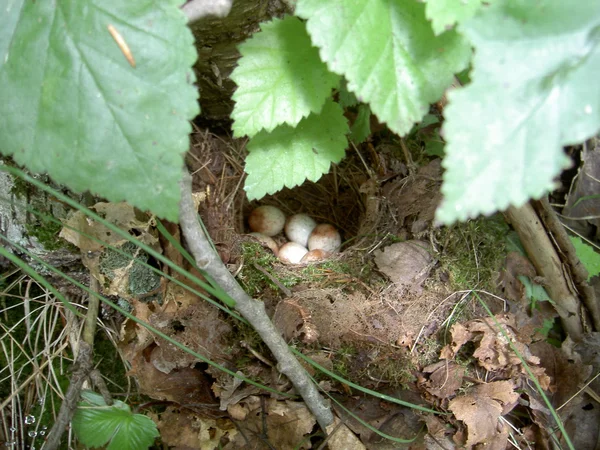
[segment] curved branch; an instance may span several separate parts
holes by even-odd
[[[271,351],[278,363],[277,367],[280,372],[286,375],[301,396],[323,430],[333,423],[333,416],[331,411],[304,369],[290,351],[286,343],[267,315],[263,303],[252,298],[243,290],[221,260],[210,244],[209,238],[199,225],[197,213],[193,203],[191,185],[191,177],[186,171],[180,183],[181,190],[180,211],[179,216],[181,228],[189,249],[200,269],[205,271],[236,303],[235,307],[241,314],[254,328]]]

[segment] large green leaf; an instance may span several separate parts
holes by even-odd
[[[14,0],[4,5],[0,21],[0,151],[35,172],[46,172],[57,182],[79,192],[89,190],[112,201],[126,200],[144,210],[148,209],[171,220],[177,220],[179,192],[178,182],[183,164],[183,153],[188,149],[189,120],[198,113],[197,96],[191,67],[196,58],[192,34],[186,26],[186,18],[178,7],[181,1],[62,0],[57,2]],[[130,64],[109,30],[109,25],[125,40],[135,60],[135,68]]]
[[[308,118],[304,119],[294,128],[283,124],[270,133],[263,131],[250,140],[248,146],[249,154],[246,159],[245,171],[248,175],[245,184],[245,189],[250,200],[262,198],[265,194],[271,194],[285,187],[292,187],[302,184],[306,179],[315,181],[329,171],[331,162],[338,162],[344,157],[347,140],[345,135],[349,132],[347,122],[339,105],[329,100],[325,103],[320,114],[311,114]]]
[[[426,16],[432,23],[432,27],[436,35],[440,34],[452,27],[458,22],[459,23],[472,17],[482,5],[483,0],[426,0]]]
[[[239,86],[232,98],[236,101],[232,116],[234,120],[233,129],[236,136],[253,136],[261,130],[271,131],[277,126],[285,123],[294,126],[311,112],[318,113],[332,90],[339,82],[339,77],[328,71],[326,65],[319,59],[318,50],[313,47],[304,25],[299,19],[290,16],[282,20],[277,19],[261,25],[261,31],[256,33],[239,47],[241,55],[238,66],[231,74],[231,78]]]
[[[444,137],[447,141],[443,190],[444,200],[437,212],[437,219],[445,223],[502,210],[511,205],[520,206],[531,198],[538,198],[553,187],[553,179],[570,163],[561,146],[579,142],[596,133],[600,125],[600,1],[565,2],[561,0],[542,0],[535,3],[512,0],[499,2],[483,9],[479,15],[458,28],[472,40],[476,49],[470,86],[449,94],[450,103],[445,112]]]
[[[83,402],[79,404],[72,421],[73,428],[80,442],[89,447],[102,447],[108,444],[107,450],[145,450],[149,448],[159,434],[155,424],[149,417],[139,414],[133,414],[128,405],[118,400],[111,406],[107,406],[100,395],[90,391],[82,391]]]
[[[425,16],[425,6],[413,0],[297,0],[296,14],[308,20],[307,28],[314,44],[319,47],[321,57],[332,71],[344,75],[348,82],[348,88],[355,93],[360,101],[369,103],[373,112],[394,131],[402,135],[408,133],[415,122],[420,121],[428,110],[429,104],[439,99],[452,81],[454,73],[464,69],[469,61],[471,52],[465,41],[456,32],[448,32],[436,38]]]

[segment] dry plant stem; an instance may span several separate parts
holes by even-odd
[[[563,326],[573,341],[579,341],[583,335],[583,324],[580,312],[580,302],[575,292],[570,289],[565,277],[567,276],[563,271],[563,265],[539,217],[531,205],[529,202],[520,208],[509,207],[504,215],[516,231],[525,249],[537,272],[544,280],[544,285],[550,297],[555,303],[555,307],[562,320]]]
[[[98,297],[90,294],[88,298],[88,306],[83,333],[83,339],[91,348],[93,353],[94,339],[100,302]],[[90,289],[94,292],[99,292],[99,282],[94,277],[90,275]]]
[[[567,234],[565,229],[547,200],[545,198],[540,201],[536,201],[532,203],[535,209],[554,238],[558,247],[569,265],[574,284],[579,292],[584,303],[590,313],[595,331],[600,331],[600,309],[595,294],[594,290],[587,281],[589,274],[577,256],[573,245]]]
[[[89,375],[92,369],[93,359],[92,361],[94,339],[96,328],[96,323],[99,307],[99,298],[91,293],[88,298],[88,306],[83,333],[83,339],[78,342],[78,353],[70,383],[56,420],[43,447],[44,450],[55,450],[59,446],[62,435],[70,422],[75,412],[80,395],[81,390],[84,382]],[[90,289],[94,292],[99,292],[99,282],[92,276],[90,276]]]
[[[81,388],[92,367],[92,349],[85,341],[79,342],[79,351],[70,384],[60,408],[58,415],[46,441],[41,449],[46,450],[54,450],[59,447],[61,438],[66,428],[71,420],[76,408],[79,400]]]
[[[263,303],[252,298],[243,290],[221,260],[210,244],[209,237],[205,235],[199,224],[197,213],[194,207],[191,188],[191,177],[185,172],[181,182],[180,225],[190,251],[196,261],[198,267],[212,277],[236,303],[235,308],[255,329],[272,352],[278,363],[277,367],[280,372],[287,376],[301,396],[323,430],[333,422],[333,416],[331,411],[304,369],[290,351],[286,343],[267,315]]]

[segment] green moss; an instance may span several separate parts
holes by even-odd
[[[16,197],[22,199],[27,199],[33,193],[34,189],[32,185],[21,178],[16,176],[12,176],[13,185],[10,192]]]
[[[358,352],[356,348],[349,344],[342,344],[339,349],[335,354],[332,362],[333,364],[333,371],[342,377],[351,381],[353,381],[349,379],[351,376],[351,365],[353,360],[356,356]]]
[[[263,248],[260,244],[253,242],[245,242],[241,244],[241,251],[243,259],[243,266],[238,277],[245,291],[251,296],[255,296],[267,288],[275,290],[279,288],[272,281],[272,280],[261,271],[257,269],[255,265],[259,266],[270,274],[286,287],[291,287],[299,282],[299,278],[290,272],[284,276],[280,276],[274,268],[275,264],[280,264],[277,258],[271,253]]]
[[[39,219],[34,223],[30,223],[26,224],[27,233],[31,236],[35,237],[44,248],[50,251],[65,247],[68,243],[59,237],[59,233],[62,228],[62,224],[52,221],[43,219]]]
[[[339,274],[347,274],[351,275],[352,271],[350,266],[347,262],[337,261],[326,261],[322,263],[312,264],[302,268],[301,273],[304,278],[308,281],[312,281],[316,282],[321,281],[332,273]]]
[[[498,214],[490,218],[480,218],[439,230],[437,238],[442,247],[440,259],[441,267],[449,274],[452,288],[456,290],[473,289],[483,289],[493,292],[496,288],[494,278],[503,265],[506,253],[506,247],[505,238],[509,231],[508,226],[502,216]]]

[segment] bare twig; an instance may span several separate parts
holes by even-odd
[[[91,348],[92,354],[93,352],[94,340],[96,328],[96,322],[98,317],[99,305],[100,301],[96,295],[88,295],[88,308],[85,321],[85,326],[83,332],[83,339]],[[92,292],[99,292],[100,287],[98,281],[92,276],[90,276],[90,288]]]
[[[189,23],[191,23],[208,16],[225,17],[229,14],[232,4],[232,0],[190,0],[181,7],[182,11],[186,14]]]
[[[87,377],[92,367],[92,348],[84,341],[79,342],[79,352],[69,386],[55,422],[43,447],[44,450],[54,450],[58,448],[61,438],[75,411],[83,383]]]
[[[267,315],[263,303],[252,298],[242,289],[210,244],[209,237],[205,235],[199,223],[199,219],[192,199],[191,178],[186,170],[181,181],[180,225],[190,251],[194,257],[199,268],[204,271],[221,286],[224,290],[236,303],[235,307],[241,314],[255,329],[272,352],[278,363],[277,367],[280,372],[287,376],[301,396],[323,430],[333,422],[333,416],[331,411],[304,369],[290,351],[287,345]]]
[[[93,346],[99,307],[99,299],[96,295],[90,294],[88,300],[88,308],[83,333],[83,338],[78,341],[78,353],[70,383],[56,420],[43,447],[44,450],[54,450],[58,448],[62,436],[66,428],[74,415],[80,396],[80,392],[84,382],[90,374],[92,370],[93,360]],[[93,292],[99,292],[99,283],[92,275],[90,278],[90,290]]]

